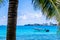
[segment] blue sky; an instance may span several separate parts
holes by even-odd
[[[32,3],[30,2],[33,0],[19,0],[18,11],[18,12],[17,25],[32,24],[36,23],[40,24],[52,22],[53,23],[57,23],[55,19],[53,18],[49,20],[46,20],[46,17],[42,15],[42,14],[41,10],[37,10],[35,11]],[[6,2],[0,9],[0,25],[7,25],[7,21],[8,9],[8,2]]]

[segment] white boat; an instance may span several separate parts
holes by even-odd
[[[49,30],[47,29],[38,28],[34,28],[34,30],[41,31],[49,32]]]

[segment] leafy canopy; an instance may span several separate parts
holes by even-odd
[[[2,1],[3,0],[0,0],[0,4]]]
[[[39,9],[40,7],[42,9],[43,13],[43,14],[47,16],[47,18],[52,18],[54,15],[56,17],[57,21],[60,21],[60,0],[32,0],[32,2],[34,5],[34,7]]]

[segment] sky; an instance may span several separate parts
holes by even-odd
[[[53,18],[49,20],[46,20],[46,17],[42,14],[41,9],[39,10],[34,10],[33,3],[32,5],[32,0],[19,0],[18,7],[18,12],[16,13],[18,13],[17,17],[18,15],[17,20],[17,25],[22,25],[29,24],[33,24],[38,23],[39,24],[48,23],[48,25],[51,21],[53,23],[57,23],[57,21]],[[0,25],[7,25],[8,12],[8,4],[9,6],[8,1],[4,4],[2,4],[4,5],[0,7]]]

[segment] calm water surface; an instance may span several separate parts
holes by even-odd
[[[57,38],[57,34],[56,36],[57,30],[57,26],[17,26],[16,29],[17,27],[16,32],[16,40],[60,40],[60,38]],[[0,40],[6,40],[6,34],[7,30],[6,32],[7,28],[6,26],[0,26]],[[42,29],[40,31],[36,30],[35,31],[36,27],[38,29]],[[47,28],[49,31],[50,32],[46,32]]]

